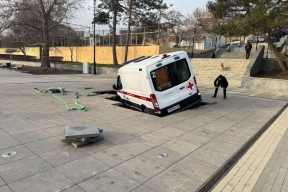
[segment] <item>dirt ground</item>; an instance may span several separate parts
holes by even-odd
[[[35,75],[46,75],[63,74],[81,74],[84,72],[75,70],[62,69],[48,68],[49,69],[38,67],[24,66],[23,70],[26,74],[27,73]]]
[[[265,71],[261,71],[254,77],[266,78],[279,79],[283,79],[288,80],[288,73],[286,74],[281,71],[271,71],[267,72]]]

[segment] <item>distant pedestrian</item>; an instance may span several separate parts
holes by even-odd
[[[247,42],[246,46],[245,44],[246,55],[246,59],[248,59],[249,58],[252,47],[252,44],[249,42]]]
[[[215,52],[213,51],[211,55],[212,59],[213,58],[217,57],[215,56]]]
[[[214,98],[216,98],[219,86],[220,87],[224,88],[223,89],[223,99],[226,99],[226,90],[228,86],[228,82],[226,78],[227,77],[222,76],[224,75],[219,75],[215,80],[214,82],[215,90],[213,97]]]

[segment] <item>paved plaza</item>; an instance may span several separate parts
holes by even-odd
[[[272,119],[278,117],[281,110],[286,106],[288,98],[287,94],[243,90],[237,87],[229,87],[227,93],[227,100],[223,100],[222,89],[215,100],[211,98],[214,91],[213,85],[200,84],[199,87],[203,100],[218,103],[213,105],[205,105],[161,118],[117,106],[115,101],[106,99],[105,95],[86,97],[91,91],[110,90],[116,81],[116,77],[85,75],[50,75],[36,76],[0,68],[0,192],[37,192],[41,191],[90,192],[100,191],[115,192],[189,192],[201,190],[214,174],[260,130]],[[105,131],[101,134],[105,140],[80,148],[76,148],[61,141],[66,126],[91,125],[93,124]],[[286,136],[278,138],[279,144],[275,145],[276,159],[273,152],[267,162],[267,166],[259,175],[260,179],[255,181],[254,191],[262,191],[264,185],[269,186],[272,191],[277,191],[276,187],[271,186],[271,180],[278,178],[270,174],[271,169],[275,170],[275,161],[281,156],[284,144],[288,142],[285,130],[278,134]],[[56,94],[60,98],[65,100],[71,108],[76,107],[74,103],[76,93],[80,94],[79,103],[87,107],[88,111],[84,112],[79,110],[67,111],[63,103],[50,94],[34,92],[34,88],[47,89],[51,87],[64,87],[67,95]],[[1,157],[6,152],[16,152],[16,155],[9,157]],[[222,183],[222,187],[216,186],[214,190],[222,190],[226,185]],[[85,90],[84,87],[93,87]]]

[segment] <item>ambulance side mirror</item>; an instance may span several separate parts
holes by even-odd
[[[112,86],[113,90],[117,90],[117,88],[115,84]]]

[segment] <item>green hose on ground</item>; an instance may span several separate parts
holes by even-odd
[[[78,93],[75,94],[76,98],[74,102],[74,103],[80,107],[82,108],[70,108],[66,102],[66,101],[60,98],[54,94],[50,91],[44,90],[39,90],[38,88],[34,88],[35,92],[42,93],[48,93],[52,94],[52,96],[59,100],[63,103],[64,103],[65,106],[68,111],[75,110],[80,110],[84,112],[88,110],[87,109],[85,106],[81,105],[78,103],[78,99],[81,95]],[[62,95],[63,93],[63,91],[59,91],[61,92]],[[60,90],[62,90],[61,88]]]

